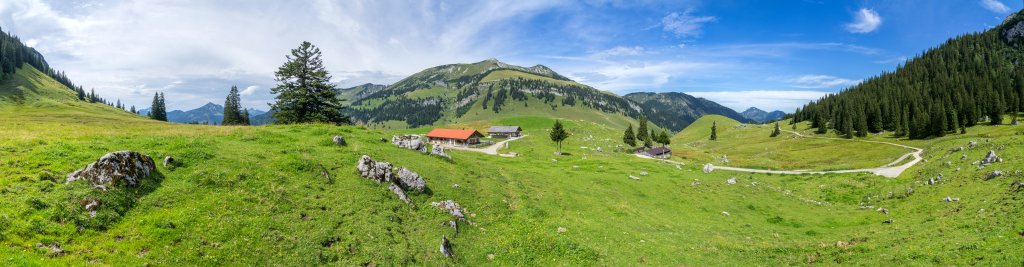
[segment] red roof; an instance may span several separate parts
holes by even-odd
[[[466,140],[475,136],[480,137],[484,136],[476,130],[464,130],[446,129],[442,129],[434,129],[425,136],[432,138],[444,138],[453,139]]]

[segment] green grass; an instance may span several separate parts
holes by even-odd
[[[521,125],[529,137],[511,142],[509,150],[523,155],[514,159],[452,150],[453,162],[394,147],[377,139],[399,133],[424,133],[427,128],[381,131],[349,126],[307,125],[240,127],[185,125],[156,122],[98,105],[56,99],[45,105],[3,103],[0,116],[0,265],[345,265],[493,265],[674,266],[801,265],[810,262],[827,265],[1018,265],[1022,263],[1024,193],[1009,191],[1008,183],[1020,179],[1024,141],[1019,127],[989,126],[968,129],[985,136],[984,147],[965,151],[970,161],[944,151],[979,136],[952,136],[913,143],[926,148],[926,162],[893,179],[864,174],[782,176],[725,172],[701,173],[699,164],[676,165],[643,159],[608,149],[618,144],[622,130],[599,121],[563,119],[572,136],[562,146],[569,156],[554,156],[555,146],[546,136],[553,120],[542,115],[496,118],[462,125]],[[159,159],[172,154],[182,165],[172,168],[158,167],[156,177],[132,198],[118,201],[131,208],[86,228],[58,220],[83,192],[82,184],[63,184],[63,177],[109,151],[131,149]],[[417,206],[406,206],[381,185],[358,177],[353,166],[362,154],[410,168],[426,178],[430,193],[411,195]],[[467,209],[471,224],[461,224],[460,233],[452,239],[457,257],[446,259],[437,251],[441,235],[453,236],[451,229],[439,225],[450,217],[428,204],[451,198]],[[969,165],[993,147],[1007,160],[979,172]],[[65,255],[47,255],[36,243],[61,243]],[[920,182],[939,173],[945,174],[944,184],[925,186]],[[980,176],[996,168],[1009,174],[986,182]],[[330,136],[344,135],[350,144],[344,148],[332,145]],[[859,208],[862,204],[888,208],[890,215]],[[333,184],[320,174],[320,163],[331,172]],[[945,196],[960,197],[960,202],[940,202]],[[740,182],[734,186],[724,182],[733,176]],[[852,243],[850,247],[837,247],[837,240]],[[720,137],[731,138],[735,135],[724,129]],[[835,149],[846,149],[850,142],[840,142]],[[747,155],[728,154],[733,162]],[[15,90],[6,82],[0,91]],[[896,223],[881,224],[891,217]]]
[[[832,170],[870,168],[879,167],[890,163],[911,150],[883,144],[812,138],[796,138],[793,134],[786,132],[777,137],[769,137],[775,125],[742,124],[734,120],[718,115],[708,115],[699,119],[675,136],[671,145],[675,150],[675,156],[697,162],[740,167],[786,170]],[[709,140],[712,122],[717,122],[718,141]],[[724,154],[730,162],[725,164],[719,160]],[[807,136],[817,136],[812,133],[803,133]]]

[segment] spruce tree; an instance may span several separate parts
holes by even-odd
[[[151,119],[158,120],[159,116],[159,108],[160,102],[159,93],[155,93],[152,102],[151,107],[149,112],[149,116]]]
[[[558,149],[556,154],[560,155],[562,154],[561,150],[561,146],[562,142],[568,137],[568,135],[560,121],[556,120],[554,125],[550,132],[550,139],[558,144]]]
[[[630,147],[636,147],[636,138],[633,129],[632,124],[629,124],[628,128],[625,131],[623,137],[623,142]]]
[[[671,138],[666,131],[662,131],[660,135],[659,136],[660,141],[659,142],[664,146],[671,144]]]
[[[653,143],[658,141],[657,139],[657,135],[655,134],[653,128],[648,134],[646,140],[644,140],[644,146],[645,148],[649,148],[653,147]]]
[[[277,122],[285,124],[296,123],[325,122],[339,124],[350,124],[349,118],[343,114],[344,107],[337,95],[334,85],[330,83],[331,77],[323,64],[320,49],[308,42],[303,42],[298,48],[291,50],[291,55],[286,56],[287,60],[274,74],[279,85],[271,89],[271,93],[276,95],[276,103],[271,104],[273,115]]]
[[[131,106],[129,111],[134,114],[137,114],[137,111],[134,105]]]
[[[226,98],[224,106],[224,111],[223,116],[222,125],[238,125],[243,124],[243,122],[240,104],[240,97],[238,91],[237,86],[232,86]]]
[[[639,122],[636,135],[636,139],[641,142],[641,143],[646,144],[648,143],[650,138],[648,130],[647,122],[647,118],[642,116],[639,120]]]
[[[712,124],[711,131],[710,140],[712,141],[716,141],[717,139],[717,122],[715,121],[713,121],[713,126]]]
[[[771,137],[776,137],[780,135],[781,134],[781,130],[780,126],[778,122],[776,122],[775,125],[774,129],[770,136]]]
[[[241,121],[240,125],[251,125],[250,118],[250,114],[248,110],[247,109],[243,109],[242,115],[241,117],[242,121]]]

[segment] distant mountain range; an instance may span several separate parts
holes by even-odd
[[[425,125],[441,125],[516,116],[543,116],[590,121],[623,128],[628,124],[635,124],[638,118],[648,117],[650,122],[664,129],[679,131],[704,114],[719,114],[741,121],[749,121],[734,111],[709,100],[680,93],[635,93],[625,96],[621,96],[578,83],[542,65],[524,67],[507,64],[495,59],[490,59],[470,64],[451,64],[428,68],[391,85],[366,84],[339,90],[339,95],[350,102],[349,112],[355,122],[386,127],[417,127]]]
[[[751,107],[745,111],[741,112],[740,115],[750,121],[758,123],[763,123],[770,122],[781,119],[786,115],[786,113],[778,110],[770,112],[764,111],[755,107]]]
[[[224,111],[223,106],[212,103],[208,103],[198,108],[186,111],[178,110],[174,110],[167,113],[168,121],[179,123],[187,123],[208,124],[215,125],[219,124],[223,121]],[[248,110],[250,114],[250,121],[254,117],[258,117],[268,112],[250,108]],[[146,115],[150,112],[150,108],[138,110],[138,114]],[[266,123],[259,123],[253,122],[254,125],[261,125]]]

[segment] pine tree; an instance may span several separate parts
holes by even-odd
[[[659,136],[660,141],[659,142],[664,146],[671,144],[671,138],[666,131],[662,131],[660,135]]]
[[[134,114],[137,114],[137,111],[134,105],[131,106],[129,111]]]
[[[276,95],[276,102],[271,105],[274,117],[278,123],[288,124],[292,123],[325,122],[340,124],[350,124],[349,118],[343,114],[344,108],[336,93],[334,85],[330,83],[331,77],[322,62],[320,49],[308,42],[303,42],[298,48],[291,50],[291,55],[287,56],[287,60],[275,73],[276,80],[279,84],[271,89],[271,93]]]
[[[633,129],[632,125],[631,123],[625,131],[623,137],[623,142],[631,148],[636,146],[636,138]]]
[[[776,122],[775,125],[775,127],[772,133],[771,133],[770,137],[776,137],[780,135],[781,134],[781,130],[780,126],[778,122]]]
[[[650,138],[648,130],[647,122],[647,118],[642,116],[639,120],[639,124],[637,130],[636,139],[642,143],[644,144],[648,144]]]
[[[240,125],[251,125],[250,118],[250,114],[248,110],[247,109],[243,109],[242,115],[241,117],[242,121],[241,121]]]
[[[715,121],[713,121],[713,126],[712,124],[711,131],[710,140],[712,141],[716,141],[717,139],[717,122]]]
[[[163,94],[158,92],[159,93],[155,93],[149,116],[151,119],[163,121],[167,121],[167,116],[165,106],[165,102]]]
[[[560,121],[556,120],[556,121],[550,133],[550,139],[558,144],[558,149],[556,154],[560,155],[562,154],[561,150],[561,146],[562,142],[568,137],[568,135]]]
[[[657,135],[655,134],[653,129],[647,134],[647,138],[644,140],[643,144],[645,148],[649,148],[653,147],[653,143],[658,141],[657,139]]]
[[[232,86],[226,98],[224,106],[224,111],[223,116],[222,125],[236,125],[243,124],[243,122],[240,104],[240,97],[238,91],[237,86]]]

